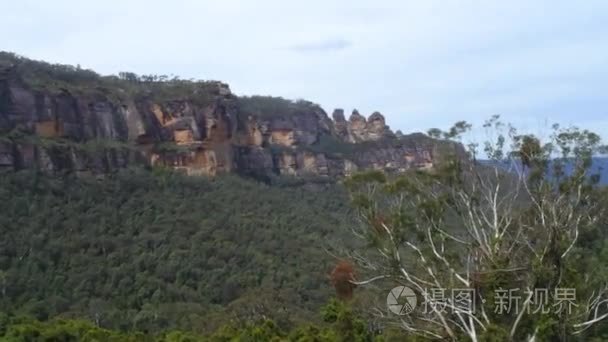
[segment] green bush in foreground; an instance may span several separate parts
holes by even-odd
[[[346,304],[333,300],[322,309],[323,321],[319,324],[306,324],[288,331],[283,331],[273,321],[263,320],[256,324],[250,323],[240,327],[230,326],[225,326],[210,335],[202,335],[181,331],[172,331],[155,335],[147,334],[140,332],[122,332],[101,328],[89,321],[57,319],[43,322],[31,318],[8,316],[0,313],[0,341],[34,341],[38,342],[81,341],[85,342],[102,341],[140,341],[173,342],[205,341],[214,342],[245,341],[257,342],[278,341],[289,341],[310,342],[314,341],[341,342],[356,342],[389,341],[368,331],[367,324]]]

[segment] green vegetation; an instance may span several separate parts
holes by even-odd
[[[344,158],[352,160],[362,153],[384,149],[408,147],[413,147],[419,144],[424,143],[424,139],[418,139],[415,144],[412,143],[406,139],[400,139],[391,137],[387,137],[376,141],[367,141],[356,143],[357,144],[342,141],[331,135],[321,135],[316,143],[311,145],[298,147],[304,150],[308,150],[317,153],[323,153],[329,156],[332,156]]]
[[[491,163],[483,167],[457,156],[447,158],[431,172],[411,172],[400,175],[387,175],[374,171],[356,175],[347,181],[352,200],[365,224],[355,231],[373,247],[358,255],[356,261],[365,272],[357,283],[367,285],[387,279],[410,287],[426,305],[410,313],[406,322],[397,316],[383,316],[383,322],[400,324],[401,329],[430,339],[459,341],[574,341],[605,340],[608,332],[608,235],[605,229],[608,218],[608,191],[598,185],[599,177],[590,172],[593,156],[606,151],[598,135],[586,130],[556,127],[546,140],[530,135],[520,135],[513,127],[502,124],[495,116],[484,126],[494,131],[495,140],[481,144]],[[471,127],[461,121],[450,132],[434,134],[447,139],[456,139]],[[480,155],[473,143],[467,152],[472,156]],[[511,165],[515,168],[506,172],[504,165]]]
[[[458,146],[447,140],[431,140],[428,136],[421,134],[412,134],[398,137],[385,137],[379,140],[373,141],[365,141],[357,143],[350,143],[340,140],[334,136],[330,135],[321,135],[316,143],[306,146],[298,146],[299,149],[306,150],[315,153],[322,153],[329,157],[342,158],[350,160],[357,160],[363,154],[369,152],[373,153],[382,150],[393,150],[405,149],[414,150],[418,148],[428,148],[437,152],[433,155],[434,163],[441,163],[444,156],[457,153]]]
[[[323,250],[326,245],[341,238],[349,222],[345,194],[335,185],[325,184],[315,192],[298,187],[272,187],[230,176],[213,179],[190,177],[160,170],[153,173],[135,168],[102,178],[56,178],[29,171],[1,174],[0,183],[0,234],[0,307],[9,312],[31,315],[42,320],[58,316],[82,317],[99,322],[101,326],[121,330],[159,331],[174,328],[203,332],[230,321],[249,322],[264,317],[275,320],[280,327],[288,327],[296,322],[316,320],[314,314],[333,292],[327,277],[334,259]]]
[[[324,112],[319,105],[309,101],[303,100],[299,100],[295,101],[286,99],[280,97],[264,96],[253,96],[249,97],[239,97],[238,100],[241,115],[246,118],[249,114],[264,119],[269,119],[293,116],[300,112],[317,111]]]
[[[316,143],[312,145],[307,146],[303,146],[300,148],[316,153],[323,153],[329,156],[339,156],[348,159],[353,159],[357,152],[362,152],[365,148],[367,144],[353,144],[346,142],[344,142],[335,137],[331,135],[321,135]]]
[[[15,68],[17,74],[26,85],[35,90],[44,91],[57,94],[67,91],[76,95],[104,96],[116,103],[128,97],[151,97],[155,100],[162,102],[180,99],[187,99],[198,105],[204,106],[210,104],[219,90],[219,82],[213,81],[191,80],[184,80],[174,76],[170,77],[163,75],[140,75],[130,72],[122,72],[117,76],[102,76],[91,70],[83,69],[79,66],[56,64],[33,60],[8,52],[0,51],[0,77],[4,69]],[[6,97],[0,96],[0,100]],[[0,101],[0,106],[4,105],[1,101]]]
[[[159,142],[154,145],[154,151],[158,153],[185,153],[189,151],[190,150],[188,146],[181,145],[174,142],[168,141],[164,141],[166,142]]]
[[[63,138],[47,138],[23,132],[17,129],[13,129],[7,133],[0,133],[0,143],[19,146],[34,146],[39,148],[49,155],[49,157],[55,160],[60,160],[69,161],[73,159],[70,154],[75,153],[80,155],[85,159],[102,158],[109,153],[118,153],[124,156],[131,154],[135,155],[140,153],[133,143],[116,140],[106,139],[93,139],[81,142]],[[74,166],[69,163],[64,165],[67,168],[63,171],[67,172]]]
[[[270,320],[262,320],[256,323],[248,323],[241,326],[226,325],[209,334],[198,334],[180,331],[169,331],[156,334],[151,334],[140,332],[121,332],[100,328],[91,321],[58,319],[42,322],[33,319],[20,316],[10,316],[0,313],[0,339],[8,341],[81,341],[85,342],[102,341],[134,341],[179,342],[217,342],[240,341],[265,342],[270,341],[287,341],[360,342],[402,341],[404,337],[386,330],[381,336],[379,331],[370,332],[367,325],[352,308],[338,301],[333,300],[322,308],[320,324],[305,324],[289,330],[281,329],[277,324]]]

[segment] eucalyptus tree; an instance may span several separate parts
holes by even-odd
[[[348,281],[360,288],[388,280],[413,290],[418,306],[412,312],[393,314],[383,308],[376,312],[388,323],[395,324],[411,334],[433,339],[484,341],[536,341],[577,339],[586,340],[601,333],[601,322],[608,317],[607,271],[603,230],[606,207],[604,192],[598,185],[599,175],[593,172],[593,156],[606,151],[598,134],[573,127],[563,128],[555,125],[547,137],[519,133],[512,125],[503,124],[496,115],[483,125],[489,139],[481,143],[462,144],[462,136],[471,129],[471,125],[461,121],[446,133],[434,128],[429,133],[437,139],[433,170],[413,171],[399,175],[389,175],[376,171],[354,175],[346,182],[362,223],[352,231],[369,242],[371,248],[348,253],[357,267],[358,277]]]

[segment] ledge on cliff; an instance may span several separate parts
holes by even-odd
[[[279,97],[254,95],[256,96],[249,96],[239,97],[238,100],[239,108],[244,115],[252,115],[262,119],[279,119],[293,116],[310,111],[314,111],[322,115],[327,116],[327,115],[319,105],[315,103],[301,99],[295,101]]]

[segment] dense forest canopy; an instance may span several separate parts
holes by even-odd
[[[327,277],[335,260],[323,250],[333,242],[344,239],[347,226],[350,222],[345,194],[337,185],[319,183],[308,190],[294,181],[270,186],[232,176],[224,176],[212,180],[160,171],[152,172],[134,169],[101,178],[52,177],[33,172],[4,173],[0,179],[1,216],[0,266],[1,306],[5,311],[27,314],[40,319],[55,317],[85,317],[107,328],[158,331],[173,327],[200,331],[235,319],[245,321],[262,317],[275,318],[283,328],[299,321],[313,319],[318,308],[330,298],[332,290]]]

